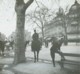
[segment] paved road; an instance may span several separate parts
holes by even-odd
[[[64,46],[64,44],[61,48],[61,51],[65,53],[73,53],[80,54],[80,46],[78,44],[77,46],[73,44],[72,45]],[[46,59],[51,60],[50,51],[51,44],[50,43],[48,48],[45,48],[45,46],[43,46],[41,52],[40,50],[39,58],[44,59]],[[31,47],[29,45],[26,49],[26,57],[33,57],[34,55],[32,51],[31,52]],[[71,58],[73,57],[68,57],[69,59],[78,60],[80,61],[80,58],[74,58],[76,57]],[[60,60],[61,57],[57,54],[56,55],[56,60]]]
[[[61,47],[61,51],[65,53],[73,53],[80,54],[80,45],[70,44],[68,46],[64,46],[64,45]],[[48,48],[45,48],[45,46],[42,46],[42,48],[39,54],[39,58],[42,59],[44,59],[51,60],[50,51],[51,44],[50,43]],[[25,51],[26,57],[34,57],[34,55],[32,51],[31,52],[31,47],[29,46],[26,47],[26,53]],[[71,59],[74,60],[79,60],[80,62],[80,58],[78,57],[79,58],[75,57],[65,57],[67,58],[71,60]],[[60,60],[61,58],[57,53],[56,56],[56,60]],[[9,55],[14,55],[14,52],[11,51],[7,53],[11,54]]]

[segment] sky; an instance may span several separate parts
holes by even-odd
[[[9,36],[14,30],[15,32],[16,26],[16,14],[14,9],[15,5],[15,0],[0,0],[0,32],[6,35],[7,36]],[[59,1],[58,3],[59,0],[56,0],[56,3],[55,0],[37,0],[39,1],[39,4],[41,2],[47,7],[50,9],[56,10],[54,9],[56,9],[60,6],[61,6],[64,10],[66,6],[71,6],[74,2],[75,0],[60,0],[60,3],[59,5]],[[26,11],[26,13],[33,11],[37,5],[36,6],[35,0],[31,5]],[[25,23],[25,29],[32,32],[33,30],[33,26],[29,26],[33,23]],[[80,4],[80,0],[77,0],[79,2]],[[27,0],[24,1],[26,2]]]

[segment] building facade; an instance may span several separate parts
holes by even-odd
[[[64,27],[63,14],[63,9],[61,8],[59,8],[59,11],[55,14],[57,14],[55,18],[49,23],[45,25],[45,32],[44,30],[45,34],[45,37],[49,37],[58,36],[65,34]]]
[[[77,41],[76,42],[80,41],[80,5],[77,0],[75,0],[74,4],[73,4],[69,10],[69,13],[67,15],[68,20],[67,29],[68,40],[72,42],[73,42]]]
[[[77,41],[77,39],[80,39],[80,5],[77,0],[75,0],[74,4],[73,4],[69,10],[70,11],[66,14],[64,14],[63,9],[59,8],[59,10],[56,17],[49,23],[46,25],[45,26],[45,36],[47,37],[51,37],[57,34],[58,35],[65,35],[67,40],[70,41],[70,40],[74,42],[75,41]]]

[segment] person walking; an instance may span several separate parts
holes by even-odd
[[[54,37],[52,39],[52,45],[50,49],[50,53],[52,60],[54,68],[55,66],[55,53],[57,53],[61,56],[61,60],[65,60],[65,59],[62,52],[61,53],[60,48],[62,44],[61,45],[62,41],[61,43],[56,39],[58,38]]]

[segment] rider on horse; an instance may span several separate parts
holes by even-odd
[[[31,48],[34,53],[34,57],[35,61],[33,62],[36,62],[36,59],[38,62],[38,55],[41,48],[41,42],[39,41],[39,37],[38,32],[37,34],[35,29],[34,32],[34,33],[32,37],[33,41],[32,40]],[[36,51],[37,52],[37,60],[36,58]]]
[[[34,32],[34,33],[32,37],[33,41],[32,42],[32,51],[39,51],[40,49],[40,44],[38,32],[37,34],[35,29]]]

